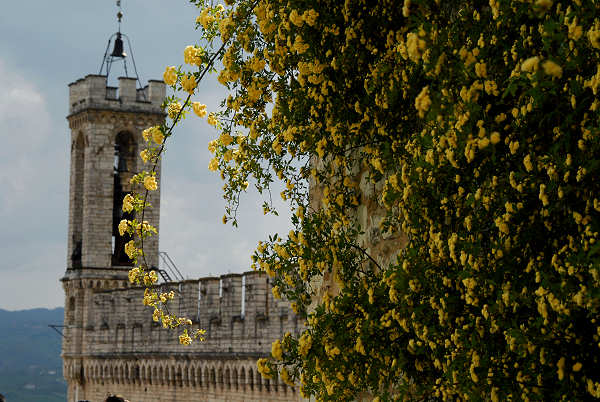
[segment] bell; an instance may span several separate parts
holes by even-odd
[[[121,38],[121,34],[117,32],[117,36],[114,43],[114,47],[112,52],[110,56],[120,58],[124,58],[126,57],[126,53],[124,51],[123,46],[123,42]]]

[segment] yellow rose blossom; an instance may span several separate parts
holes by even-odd
[[[208,116],[207,120],[208,124],[213,125],[211,126],[216,126],[217,124],[217,119],[214,113],[211,112]]]
[[[206,106],[205,104],[202,104],[198,102],[193,102],[192,104],[193,110],[196,115],[201,118],[203,118],[207,115]]]
[[[140,152],[140,156],[144,163],[147,163],[150,157],[150,152],[146,149],[145,149]]]
[[[233,142],[233,138],[229,133],[225,132],[221,134],[221,136],[219,137],[219,141],[223,146],[227,146],[229,145]]]
[[[418,113],[421,118],[425,116],[425,112],[429,109],[431,104],[431,100],[429,96],[429,90],[428,86],[425,86],[418,95],[415,100],[415,108],[417,109]]]
[[[546,61],[542,63],[542,67],[545,74],[549,75],[556,78],[561,78],[562,76],[562,68],[556,63],[550,60],[546,60]]]
[[[191,74],[190,74],[183,76],[181,79],[181,84],[184,91],[190,94],[193,94],[197,86],[197,83],[195,77]]]
[[[175,119],[179,114],[182,108],[182,106],[179,102],[175,101],[176,102],[172,102],[168,105],[168,109],[167,111],[168,115],[171,119]]]
[[[118,226],[118,229],[120,236],[123,236],[127,230],[129,226],[129,221],[125,219],[121,220]]]
[[[124,248],[125,252],[130,259],[133,259],[138,251],[133,240],[132,240],[127,243],[126,243]]]
[[[156,179],[154,176],[146,176],[144,179],[144,186],[147,190],[152,191],[158,190],[157,189],[158,187]]]
[[[184,49],[184,62],[187,64],[199,66],[202,64],[202,56],[204,52],[203,49],[190,45]]]
[[[209,170],[214,171],[216,171],[217,170],[219,165],[218,160],[217,158],[212,158],[208,166]]]
[[[151,128],[151,133],[153,141],[157,144],[160,145],[162,144],[164,140],[164,136],[161,130],[158,126],[156,126]]]
[[[280,340],[278,339],[272,343],[271,353],[272,357],[278,360],[281,360],[283,356],[283,351]]]
[[[145,141],[149,141],[151,137],[151,131],[152,127],[151,127],[144,129],[142,132],[142,136]]]
[[[521,71],[526,72],[534,72],[538,70],[540,59],[538,56],[534,56],[529,58],[522,63],[521,67]]]
[[[132,195],[131,194],[127,194],[124,198],[123,201],[122,210],[125,212],[131,212],[133,209],[133,205],[134,199]]]
[[[173,66],[167,66],[163,75],[163,79],[166,85],[173,86],[177,81],[177,77],[176,68]]]

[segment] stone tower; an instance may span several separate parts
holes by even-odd
[[[136,78],[119,77],[119,87],[107,87],[107,75],[89,75],[69,85],[69,112],[68,119],[71,132],[71,153],[68,240],[67,269],[62,281],[65,294],[65,326],[62,353],[65,370],[64,374],[68,382],[68,402],[75,402],[83,398],[79,391],[82,385],[82,372],[83,362],[90,353],[88,339],[95,327],[103,324],[94,321],[91,313],[93,306],[93,294],[98,291],[120,289],[128,286],[127,275],[131,265],[123,250],[126,240],[119,236],[117,225],[125,216],[121,208],[123,196],[130,191],[129,179],[143,168],[139,153],[143,146],[141,133],[145,128],[163,123],[165,115],[161,108],[165,95],[165,84],[161,81],[152,81],[144,88],[136,89]],[[145,219],[158,228],[160,197],[159,191],[149,193],[152,209],[146,211]],[[144,245],[147,260],[150,266],[158,266],[158,237],[152,237]]]

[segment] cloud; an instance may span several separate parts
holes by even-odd
[[[68,154],[64,147],[64,141],[54,141],[51,135],[56,130],[53,126],[46,98],[40,89],[0,58],[0,115],[0,129],[3,135],[0,150],[0,233],[0,253],[3,257],[0,266],[0,308],[17,309],[41,306],[57,306],[63,304],[63,295],[58,281],[64,271],[65,262],[66,190],[63,183],[66,183]]]
[[[47,103],[40,91],[16,71],[11,71],[0,58],[0,90],[0,126],[3,132],[3,145],[0,149],[0,202],[0,216],[9,214],[16,207],[23,204],[32,199],[36,192],[33,183],[39,179],[39,173],[40,162],[45,160],[43,147],[49,138],[51,123],[50,116],[47,109]]]
[[[230,272],[242,272],[250,270],[250,257],[260,240],[265,240],[269,234],[277,232],[283,235],[289,231],[290,225],[289,214],[282,210],[279,217],[273,216],[264,216],[261,209],[262,199],[255,193],[246,194],[238,212],[240,226],[236,229],[229,224],[225,225],[221,221],[224,211],[224,202],[220,193],[219,183],[204,182],[188,177],[171,178],[163,189],[161,208],[160,249],[167,252],[173,259],[185,277],[194,278],[211,275],[218,275]]]

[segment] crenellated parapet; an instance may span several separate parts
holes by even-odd
[[[302,330],[302,322],[285,301],[274,299],[268,276],[260,271],[159,284],[161,292],[175,291],[176,297],[169,304],[169,311],[192,319],[194,329],[206,329],[205,340],[186,347],[179,344],[176,331],[165,329],[152,319],[152,308],[142,305],[144,287],[129,287],[115,278],[114,283],[107,279],[77,278],[64,282],[65,287],[84,288],[93,293],[86,304],[85,326],[76,330],[83,332],[77,349],[72,347],[67,335],[63,355],[65,376],[70,384],[79,384],[79,391],[90,401],[100,400],[107,391],[121,393],[131,400],[184,401],[206,400],[206,395],[213,395],[214,400],[284,401],[301,399],[297,391],[278,380],[264,380],[256,369],[256,359],[269,355],[272,342],[288,331],[295,334]]]
[[[87,109],[121,111],[132,113],[149,113],[164,114],[161,108],[165,95],[165,85],[163,81],[150,80],[144,88],[136,88],[136,78],[128,77],[119,77],[118,87],[111,87],[107,85],[107,77],[103,75],[90,75],[69,84],[69,116]]]
[[[247,272],[243,274],[234,274],[161,284],[161,291],[174,291],[177,297],[169,303],[169,312],[192,319],[194,328],[206,330],[205,341],[186,346],[179,345],[175,331],[164,329],[152,319],[152,309],[142,304],[144,289],[140,287],[112,289],[96,288],[89,316],[87,343],[85,350],[94,355],[130,352],[179,352],[183,353],[198,352],[213,354],[226,353],[254,353],[258,355],[268,354],[272,341],[287,332],[298,334],[302,326],[301,319],[289,308],[289,304],[273,297],[268,277],[263,272]]]

